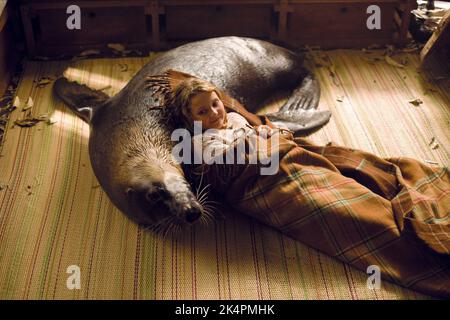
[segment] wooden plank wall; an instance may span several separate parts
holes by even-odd
[[[151,50],[165,50],[186,42],[212,37],[232,35],[254,37],[295,46],[304,45],[315,45],[327,48],[363,47],[372,44],[382,44],[398,42],[404,42],[410,9],[414,0],[173,0],[138,0],[120,1],[102,0],[84,1],[24,0],[21,7],[23,23],[30,55],[41,55],[48,56],[65,53],[75,54],[88,49],[102,49],[109,43],[124,43],[128,49]],[[65,23],[68,16],[66,12],[67,6],[74,3],[81,7],[82,30],[68,30]],[[376,4],[381,8],[382,30],[368,30],[366,26],[367,14],[367,6]],[[406,8],[404,15],[396,13],[398,8]]]

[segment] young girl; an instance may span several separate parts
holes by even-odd
[[[173,95],[172,105],[175,109],[175,113],[182,121],[185,127],[194,133],[194,125],[197,120],[197,125],[201,125],[202,132],[193,137],[193,144],[202,148],[195,148],[193,152],[202,152],[203,159],[207,155],[215,156],[221,154],[247,137],[257,134],[261,137],[270,138],[276,130],[266,125],[260,125],[253,128],[244,117],[236,112],[226,112],[224,104],[222,100],[220,91],[210,83],[196,78],[190,78],[180,83],[175,91]],[[286,127],[279,129],[285,134],[291,133]]]
[[[279,143],[271,145],[271,151],[279,154],[279,169],[274,175],[262,175],[256,166],[212,163],[192,167],[194,172],[198,167],[207,167],[201,174],[202,182],[210,185],[233,208],[279,230],[285,234],[365,272],[378,268],[383,278],[434,296],[450,298],[450,173],[447,167],[431,167],[414,159],[404,157],[392,158],[382,158],[370,153],[331,144],[318,146],[302,138],[281,139]],[[240,114],[225,113],[224,104],[229,107],[230,98],[210,85],[192,76],[171,71],[164,77],[165,83],[171,84],[172,106],[178,111],[180,119],[192,130],[194,120],[200,120],[205,129],[213,129],[212,142],[203,142],[203,146],[210,144],[235,149],[228,132],[240,128],[248,129],[248,121],[256,126],[260,123],[243,106],[233,109]]]

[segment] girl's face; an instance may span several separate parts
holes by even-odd
[[[225,123],[226,112],[223,104],[216,92],[212,91],[213,92],[203,92],[198,94],[191,98],[190,104],[191,110],[191,114],[194,121],[201,121],[203,129],[220,129],[224,127]]]

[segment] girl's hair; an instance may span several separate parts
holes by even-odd
[[[180,83],[175,90],[171,98],[171,106],[173,109],[173,116],[180,120],[180,124],[185,126],[189,131],[193,132],[194,121],[192,117],[191,108],[191,99],[196,95],[205,92],[215,92],[222,101],[222,96],[219,90],[215,86],[208,82],[197,78],[190,78]],[[227,121],[227,117],[225,112],[225,125]]]

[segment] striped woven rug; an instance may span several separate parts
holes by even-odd
[[[185,230],[177,237],[162,239],[130,221],[112,205],[100,187],[91,169],[87,147],[89,132],[88,126],[74,116],[63,104],[52,97],[51,86],[44,77],[54,79],[64,72],[66,76],[112,95],[119,91],[140,68],[155,56],[145,58],[104,59],[55,62],[28,62],[17,92],[16,102],[17,110],[12,113],[0,154],[0,299],[415,299],[428,297],[384,281],[379,289],[368,289],[367,275],[230,210],[226,210],[225,217],[206,227],[195,227]],[[417,72],[418,60],[416,54],[403,54],[394,58],[407,60],[407,66],[400,68],[387,63],[380,52],[346,51],[310,52],[308,63],[315,71],[322,85],[321,109],[329,109],[334,113],[330,123],[311,138],[318,143],[334,142],[386,156],[407,156],[442,165],[449,163],[450,84],[447,80]],[[29,128],[12,127],[14,121],[23,118],[29,109],[33,116],[48,115],[49,119]],[[79,289],[68,289],[69,266],[79,266],[81,280]],[[416,106],[408,102],[419,98],[423,103]],[[281,102],[270,103],[269,109]]]

